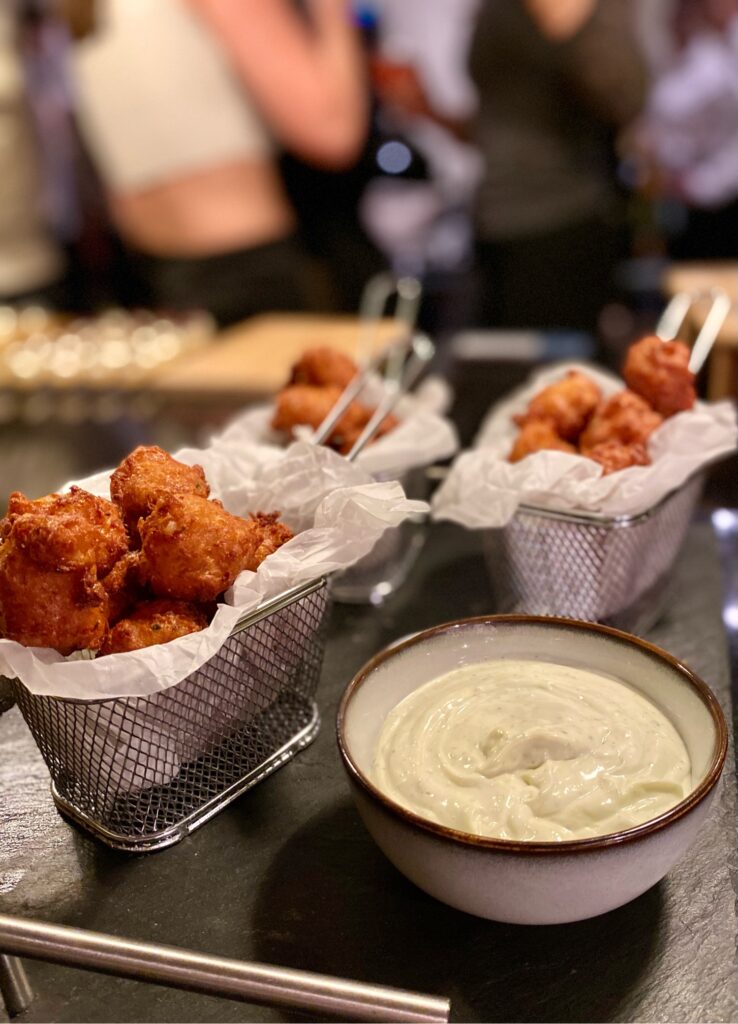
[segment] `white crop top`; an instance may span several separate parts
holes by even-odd
[[[263,157],[272,151],[269,137],[245,90],[218,44],[184,0],[102,0],[96,32],[75,46],[71,70],[76,91],[79,122],[86,142],[106,186],[113,191],[128,192],[143,189],[185,175],[238,160]]]

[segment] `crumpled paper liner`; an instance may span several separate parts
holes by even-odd
[[[31,693],[86,700],[150,695],[167,689],[184,679],[216,654],[239,619],[266,601],[299,584],[349,566],[368,552],[384,531],[401,523],[408,516],[427,511],[426,503],[407,500],[398,482],[375,483],[368,474],[328,449],[296,441],[274,461],[272,452],[251,451],[250,480],[243,481],[243,462],[233,458],[229,449],[215,446],[200,452],[192,449],[183,454],[186,461],[201,462],[211,483],[213,497],[220,498],[231,512],[247,516],[250,512],[280,510],[283,519],[298,535],[263,562],[257,572],[243,571],[227,593],[208,628],[164,644],[94,660],[76,654],[67,659],[52,649],[26,647],[9,640],[0,640],[0,675],[19,678]],[[86,488],[107,496],[109,474],[100,474],[78,483]]]
[[[395,429],[367,446],[357,457],[356,465],[375,477],[398,477],[412,469],[429,465],[452,456],[458,449],[458,436],[454,426],[443,414],[451,402],[451,393],[447,383],[436,377],[430,377],[414,393],[402,396],[393,412],[401,422]],[[284,434],[273,431],[270,425],[274,409],[273,403],[254,407],[241,415],[212,443],[231,447],[232,443],[240,444],[246,435],[253,442],[274,449],[283,449],[287,440]],[[377,405],[382,395],[381,379],[374,377],[358,400],[368,405]],[[306,437],[312,432],[306,427],[299,436]]]
[[[595,513],[606,517],[639,514],[651,508],[701,468],[734,450],[738,436],[735,407],[729,402],[708,403],[697,402],[694,408],[669,418],[649,437],[648,450],[653,464],[644,467],[636,466],[605,476],[599,464],[580,455],[556,451],[539,451],[514,464],[506,461],[517,430],[511,416],[525,410],[531,398],[545,386],[562,378],[569,369],[581,370],[597,382],[606,397],[625,387],[620,379],[587,364],[568,362],[547,367],[533,375],[529,382],[494,407],[479,431],[473,449],[460,455],[431,503],[434,519],[453,521],[472,529],[504,527],[521,504],[563,511]]]

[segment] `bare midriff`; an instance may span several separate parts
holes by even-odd
[[[295,228],[295,218],[275,167],[264,161],[240,161],[231,164],[205,170],[133,193],[111,196],[111,208],[116,225],[126,243],[147,254],[161,257],[199,258],[285,239]]]

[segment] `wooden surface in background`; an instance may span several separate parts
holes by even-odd
[[[291,367],[305,349],[324,344],[352,356],[356,354],[360,331],[358,318],[354,316],[295,315],[269,314],[253,318],[222,332],[214,343],[161,368],[147,380],[147,384],[159,392],[188,396],[212,397],[223,394],[256,397],[270,395],[280,389],[288,379]],[[370,352],[377,352],[398,333],[398,324],[387,318],[380,323],[371,340]]]

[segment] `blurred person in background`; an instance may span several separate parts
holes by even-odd
[[[646,99],[647,71],[633,34],[629,0],[482,0],[470,55],[470,71],[478,91],[478,110],[472,133],[485,161],[476,207],[480,294],[477,323],[493,327],[576,328],[595,333],[599,314],[611,295],[613,270],[627,253],[625,203],[616,180],[615,136],[638,116]]]
[[[735,259],[738,255],[738,0],[677,0],[670,11],[666,11],[669,36],[637,135],[637,147],[651,172],[651,190],[682,207],[683,223],[674,227],[667,243],[670,255],[678,259]]]
[[[371,61],[373,86],[384,108],[388,142],[377,154],[379,166],[387,169],[384,177],[376,177],[364,200],[364,217],[392,257],[399,271],[418,274],[441,273],[467,268],[471,249],[470,202],[480,175],[480,159],[463,132],[475,108],[475,93],[466,69],[470,37],[479,0],[457,0],[452,5],[444,0],[375,0],[369,5],[377,20],[377,42]],[[405,166],[410,171],[413,150],[423,155],[425,174],[405,176]],[[391,141],[393,127],[398,141]]]
[[[28,5],[12,0],[4,0],[0,7],[0,304],[57,306],[63,304],[64,257],[49,225],[49,218],[44,206],[44,187],[41,156],[32,113],[28,100],[22,48],[23,20]]]
[[[333,168],[349,167],[359,152],[366,128],[366,96],[360,51],[344,0],[309,0],[309,24],[302,19],[288,0],[244,4],[237,0],[99,0],[93,11],[89,0],[64,0],[68,22],[78,38],[71,63],[81,130],[107,192],[113,223],[128,251],[146,305],[171,310],[207,308],[222,327],[262,311],[311,309],[320,304],[314,267],[300,240],[298,224],[278,172],[277,153],[281,146],[314,163]]]

